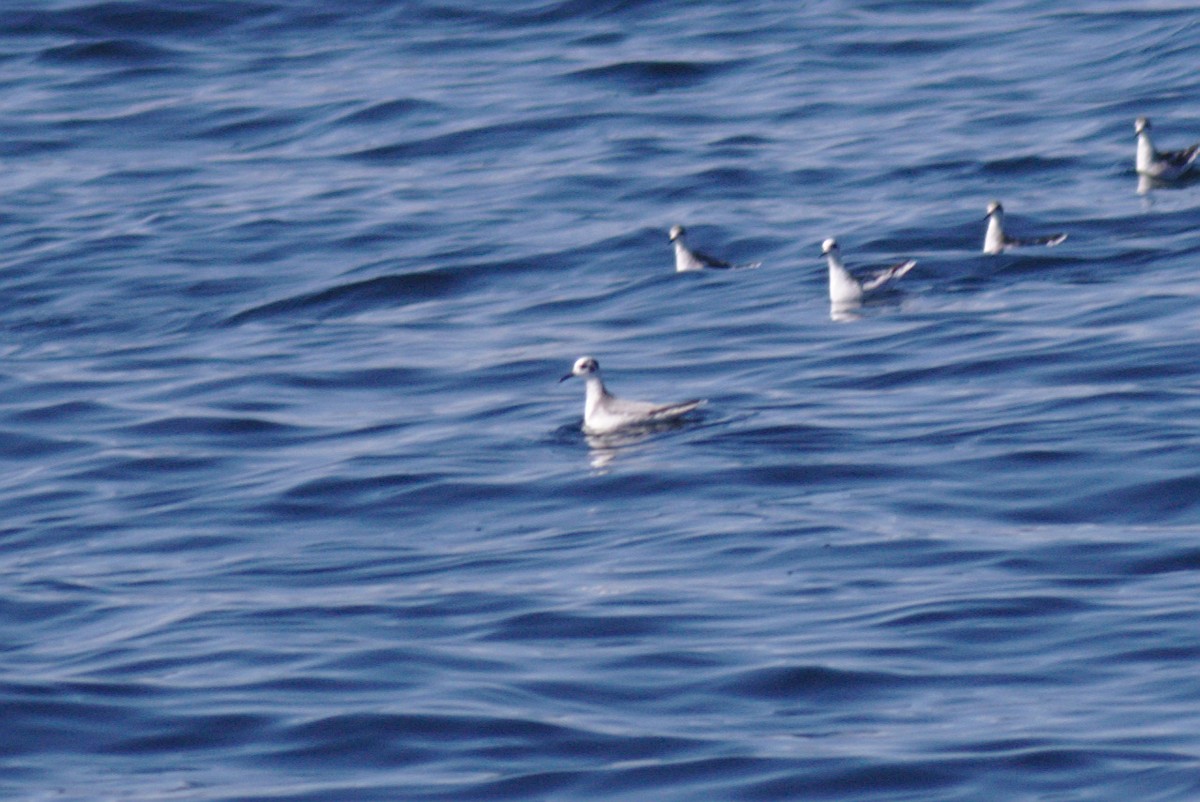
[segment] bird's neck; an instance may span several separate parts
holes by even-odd
[[[1001,213],[994,213],[989,218],[988,225],[985,237],[984,249],[988,252],[998,252],[1003,249],[1004,243],[1004,236]]]
[[[676,271],[680,272],[700,269],[702,266],[692,253],[688,249],[682,237],[678,237],[674,242],[676,262]]]
[[[830,298],[833,303],[858,301],[862,295],[862,289],[860,284],[849,272],[845,267],[839,255],[835,252],[830,252],[826,254],[829,270],[829,280]]]
[[[857,283],[844,264],[839,254],[831,252],[826,254],[829,270],[831,284],[855,284]]]
[[[1152,163],[1156,154],[1148,132],[1143,131],[1138,134],[1136,162],[1137,170],[1142,171],[1148,168]]]
[[[845,267],[839,254],[834,251],[829,251],[826,255],[831,275],[837,274],[843,276],[849,276],[849,272]]]
[[[601,379],[598,375],[593,374],[586,378],[585,416],[585,420],[591,417],[600,404],[602,400],[608,393]]]

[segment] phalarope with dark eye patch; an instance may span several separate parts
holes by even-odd
[[[916,259],[909,259],[888,267],[876,270],[870,276],[860,280],[850,273],[842,261],[839,246],[835,239],[829,238],[822,243],[822,253],[827,258],[829,273],[829,291],[831,304],[840,306],[858,304],[865,294],[902,277],[916,265]]]
[[[1001,253],[1011,248],[1027,246],[1054,246],[1059,244],[1067,238],[1067,234],[1061,233],[1031,238],[1015,238],[1006,234],[1003,229],[1004,208],[998,201],[993,201],[988,204],[986,220],[988,224],[984,239],[983,252],[992,255]]]
[[[583,356],[576,360],[570,373],[562,377],[559,382],[575,377],[582,377],[586,383],[586,393],[584,411],[584,431],[590,434],[604,434],[628,427],[674,420],[704,404],[705,400],[693,400],[670,404],[657,404],[648,402],[619,399],[608,392],[601,379],[597,360],[589,356]]]
[[[675,225],[670,230],[669,235],[670,241],[674,244],[675,256],[675,266],[677,272],[687,272],[708,269],[741,269],[758,267],[761,263],[733,264],[716,258],[690,248],[685,241],[686,229],[680,225]]]
[[[1155,149],[1150,137],[1150,121],[1144,117],[1139,117],[1135,122],[1135,130],[1137,138],[1136,169],[1139,174],[1166,181],[1177,179],[1191,170],[1200,154],[1200,142],[1181,150],[1160,152]]]

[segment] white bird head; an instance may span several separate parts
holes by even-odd
[[[1135,133],[1139,135],[1144,131],[1150,130],[1150,121],[1145,117],[1138,117],[1135,122]]]
[[[837,241],[833,238],[826,238],[822,245],[822,255],[837,251],[839,248]]]
[[[674,242],[685,235],[686,231],[684,227],[680,225],[674,225],[670,230],[670,241]]]
[[[1003,208],[1000,202],[993,200],[988,204],[986,217],[989,218],[996,214],[1003,215]]]
[[[560,383],[575,376],[584,377],[596,374],[599,370],[599,366],[597,360],[589,356],[582,356],[576,360],[571,371],[560,379]]]

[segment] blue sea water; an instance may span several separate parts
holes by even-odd
[[[1132,120],[1149,115],[1162,148],[1200,140],[1200,15],[1191,1],[1097,0],[650,2],[643,0],[133,2],[25,1],[0,13],[0,458],[0,798],[30,800],[1192,800],[1200,798],[1200,185],[1137,190]],[[555,383],[579,354],[595,355],[620,396],[710,402],[680,427],[597,441],[581,433],[582,386]],[[820,242],[837,235],[852,266],[916,256],[917,268],[854,319],[831,320]],[[1014,233],[1069,232],[1061,247],[981,256],[984,207],[1003,200]],[[675,275],[666,229],[683,222],[697,246],[759,269]]]

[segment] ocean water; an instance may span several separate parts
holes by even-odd
[[[28,800],[1192,800],[1200,798],[1200,184],[1139,189],[1133,169],[1133,118],[1149,115],[1161,148],[1200,140],[1200,14],[1184,0],[1084,0],[653,2],[642,0],[134,2],[25,1],[0,13],[0,459],[0,798]],[[596,440],[581,433],[583,386],[556,382],[582,353],[598,357],[616,394],[666,401],[705,397],[709,404],[677,426]],[[917,257],[904,281],[848,318],[830,316],[820,242],[836,235],[852,267]],[[1004,201],[1013,233],[1069,232],[1063,246],[982,257],[983,212],[992,198]],[[695,245],[759,269],[676,275],[666,234],[685,223]]]

